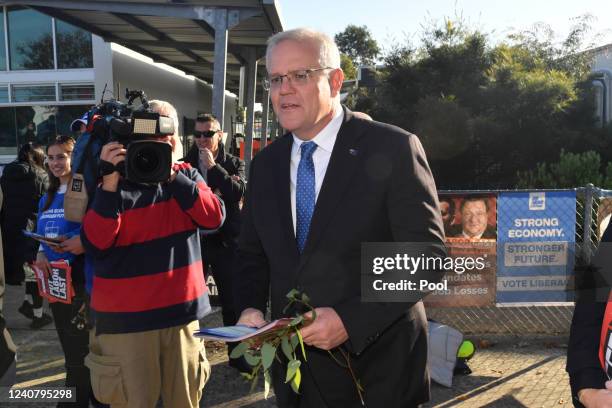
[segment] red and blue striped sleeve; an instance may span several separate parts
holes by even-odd
[[[99,187],[96,191],[94,201],[91,207],[87,212],[82,223],[82,236],[84,245],[88,251],[94,254],[98,254],[113,247],[116,241],[121,225],[120,198],[120,192],[108,192]]]
[[[189,168],[184,168],[177,172],[176,178],[169,185],[169,189],[183,211],[187,213],[197,225],[205,229],[218,229],[223,223],[225,216],[223,204],[220,198],[215,195],[195,169]]]

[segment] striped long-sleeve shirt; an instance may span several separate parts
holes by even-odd
[[[108,192],[98,188],[92,206],[83,219],[82,238],[85,249],[94,257],[94,275],[91,304],[95,313],[97,333],[127,333],[166,328],[188,323],[203,317],[209,307],[202,266],[198,228],[217,230],[224,220],[223,202],[210,190],[196,170],[185,164],[180,169],[174,181],[151,186],[135,184],[125,180],[121,181],[117,192]]]

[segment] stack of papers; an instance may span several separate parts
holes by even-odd
[[[237,342],[258,336],[262,334],[267,334],[284,328],[294,319],[288,318],[283,318],[274,321],[266,325],[259,328],[250,327],[242,325],[220,327],[214,328],[204,328],[195,333],[194,335],[203,339],[227,342]]]

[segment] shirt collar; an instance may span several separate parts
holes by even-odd
[[[337,137],[338,132],[342,124],[343,113],[343,109],[339,106],[336,110],[332,119],[314,138],[310,140],[317,144],[317,149],[322,149],[331,154]],[[293,136],[294,146],[299,150],[300,145],[305,142],[292,133]]]

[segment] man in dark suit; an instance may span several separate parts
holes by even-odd
[[[461,224],[451,226],[448,232],[448,236],[453,237],[460,237],[468,239],[496,239],[496,229],[488,224],[489,210],[488,198],[484,197],[476,196],[466,197],[460,204]]]
[[[282,127],[290,132],[260,152],[252,162],[237,255],[236,301],[241,315],[239,323],[255,326],[262,326],[269,294],[273,319],[282,317],[287,294],[293,287],[308,295],[317,313],[316,320],[300,331],[306,344],[307,361],[302,361],[300,394],[294,394],[285,382],[284,366],[275,363],[272,367],[273,383],[279,407],[343,407],[361,406],[354,382],[349,372],[330,357],[328,349],[341,359],[339,350],[348,353],[354,373],[365,390],[365,402],[368,407],[413,407],[429,399],[429,380],[427,370],[427,323],[422,303],[362,302],[360,286],[360,252],[362,242],[417,242],[442,243],[444,238],[435,185],[422,147],[416,136],[396,127],[355,117],[349,110],[340,105],[339,94],[343,79],[338,49],[329,36],[307,29],[296,29],[277,34],[269,40],[266,61],[271,100]]]
[[[234,325],[238,319],[234,309],[233,288],[233,265],[237,243],[237,239],[240,229],[240,208],[245,190],[245,166],[243,161],[225,151],[221,138],[223,133],[218,121],[213,115],[203,114],[196,118],[194,133],[194,144],[187,154],[184,160],[199,171],[209,187],[224,200],[226,215],[224,224],[216,233],[201,235],[202,257],[205,271],[211,271],[216,283],[222,308],[223,325]],[[234,360],[230,359],[229,364],[240,370],[245,369],[243,360]],[[228,352],[233,348],[231,342]]]

